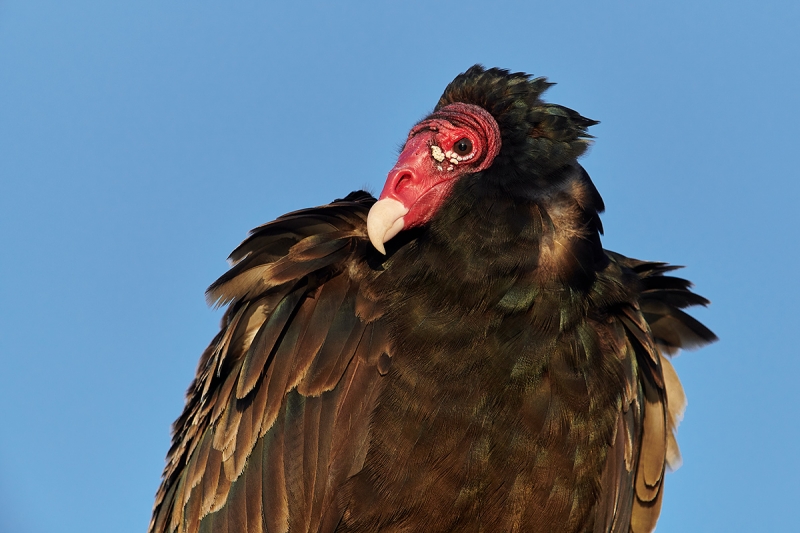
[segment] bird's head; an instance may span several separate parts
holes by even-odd
[[[510,184],[520,180],[545,189],[552,174],[572,162],[585,151],[589,143],[588,127],[597,123],[565,107],[542,102],[540,96],[551,84],[544,78],[531,79],[530,75],[476,65],[450,82],[432,113],[412,128],[395,166],[390,172],[380,197],[371,209],[368,218],[368,234],[375,248],[385,254],[384,244],[403,230],[428,224],[460,178],[468,175],[491,175]]]

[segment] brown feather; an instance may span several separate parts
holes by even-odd
[[[184,513],[184,508],[188,498],[188,496],[185,492],[185,477],[180,478],[176,487],[175,495],[175,499],[179,504],[175,512],[172,514],[168,530],[173,531],[177,530],[182,525]]]
[[[291,293],[279,303],[266,322],[259,330],[241,366],[236,393],[236,398],[241,399],[251,392],[262,375],[268,359],[279,337],[283,332],[286,325],[304,294],[302,290],[298,289]]]
[[[211,448],[211,436],[209,431],[205,431],[201,438],[198,450],[192,457],[187,466],[186,478],[188,479],[190,488],[193,488],[199,484],[206,470],[207,463]]]
[[[285,533],[288,529],[289,510],[284,473],[284,440],[283,427],[284,421],[283,417],[279,417],[272,429],[264,438],[259,441],[263,449],[263,455],[264,467],[262,467],[263,485],[268,488],[263,491],[263,514],[266,524],[266,530],[272,533]]]
[[[244,494],[239,497],[245,501],[246,510],[247,533],[264,533],[264,525],[262,516],[263,510],[263,469],[262,465],[263,453],[255,446],[250,455],[248,469],[242,473],[243,480],[239,483],[242,487]],[[236,497],[236,494],[230,497]],[[267,490],[271,490],[268,486]]]
[[[668,436],[666,456],[667,467],[671,470],[675,470],[681,465],[681,457],[676,438],[677,427],[682,419],[687,403],[685,393],[677,374],[673,366],[668,357],[662,355],[662,367],[664,376],[665,388],[668,411]]]
[[[226,449],[227,435],[223,428],[229,425],[228,421],[233,415],[231,408],[234,404],[235,397],[232,396],[234,387],[237,380],[235,375],[231,374],[223,381],[218,398],[217,398],[215,407],[211,414],[211,418],[216,424],[212,444],[215,449],[222,450]]]
[[[638,498],[644,501],[651,501],[659,494],[665,465],[667,436],[666,431],[665,406],[659,392],[645,380],[643,384],[644,392],[644,411],[642,425],[642,436],[638,467],[636,475],[636,493]]]
[[[258,436],[258,432],[253,430],[253,410],[251,406],[253,399],[252,397],[245,400],[239,400],[236,408],[241,410],[241,414],[239,426],[235,432],[235,442],[232,446],[233,471],[235,472],[235,478],[241,475],[247,460]]]
[[[255,394],[250,407],[252,411],[253,425],[252,432],[254,438],[261,438],[268,431],[273,421],[267,418],[268,394],[269,389],[263,382],[256,387]]]
[[[310,366],[315,359],[327,336],[331,322],[337,311],[342,305],[349,289],[350,284],[345,276],[336,276],[323,285],[316,297],[317,303],[309,320],[308,325],[292,357],[295,362],[295,370],[290,386],[295,388],[307,374]]]
[[[199,525],[201,514],[200,515],[202,500],[194,493],[189,499],[186,505],[184,517],[185,529],[187,531],[197,531]]]
[[[198,489],[198,497],[201,497],[202,504],[199,516],[202,518],[208,514],[214,509],[216,495],[220,479],[222,464],[221,452],[212,448],[209,452],[209,457],[207,463],[207,467],[203,473],[202,485]]]
[[[352,287],[348,287],[348,293],[329,325],[325,339],[316,357],[312,362],[303,378],[298,384],[298,391],[305,395],[318,395],[325,391],[330,390],[339,380],[345,368],[354,354],[360,338],[363,332],[364,326],[355,315],[355,296],[352,291]]]
[[[648,502],[635,498],[632,506],[631,513],[630,529],[631,533],[649,533],[654,530],[660,513],[663,495],[663,491],[658,491],[654,499]]]

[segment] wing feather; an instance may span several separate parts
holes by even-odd
[[[281,533],[288,530],[289,510],[284,467],[284,418],[280,417],[272,430],[259,442],[262,449],[262,471],[263,482],[267,489],[263,491],[263,516],[267,531]],[[270,468],[263,468],[266,464]]]
[[[299,288],[280,301],[264,325],[260,328],[245,357],[239,373],[236,394],[236,399],[242,399],[251,392],[259,381],[266,367],[269,356],[273,354],[276,346],[285,346],[285,342],[278,344],[278,337],[286,331],[286,326],[306,292]],[[293,321],[292,326],[288,329],[297,335],[297,328],[303,325],[297,321]]]
[[[308,324],[320,324],[326,321],[330,322],[336,314],[337,310],[341,308],[349,289],[349,282],[343,275],[330,280],[321,287],[317,299],[317,303]],[[311,364],[315,360],[320,349],[325,341],[329,331],[329,327],[309,327],[298,344],[293,359],[298,370],[295,374],[295,378],[292,384],[296,386],[301,379],[305,377]]]
[[[680,462],[680,453],[674,435],[686,404],[686,397],[675,370],[666,355],[680,348],[691,348],[717,340],[713,332],[679,309],[694,305],[708,305],[708,300],[691,292],[691,284],[683,279],[664,275],[680,267],[631,259],[608,251],[613,267],[629,272],[638,280],[640,291],[637,301],[618,310],[617,319],[625,337],[619,356],[624,360],[627,384],[617,427],[601,480],[602,498],[598,504],[594,532],[643,533],[653,531],[660,511],[663,494],[664,474],[667,468],[675,468]]]
[[[304,378],[298,385],[298,392],[307,395],[317,395],[332,389],[339,381],[346,367],[353,357],[364,330],[364,326],[360,319],[355,315],[355,299],[351,293],[345,300],[336,314],[317,357],[313,360]]]
[[[211,512],[214,507],[217,493],[217,489],[222,471],[222,461],[221,452],[211,447],[209,454],[209,459],[207,463],[207,467],[203,473],[200,492],[202,504],[199,516],[205,516]]]
[[[293,213],[255,230],[230,256],[235,266],[208,289],[209,302],[231,305],[223,318],[222,329],[201,358],[197,376],[188,392],[186,408],[177,422],[162,485],[158,492],[150,532],[243,531],[261,532],[310,531],[325,533],[322,524],[333,529],[342,517],[332,489],[362,467],[369,438],[369,421],[380,387],[379,356],[389,350],[381,320],[382,312],[362,290],[362,279],[373,272],[364,258],[368,247],[365,224],[366,214],[374,199],[364,193],[357,193],[327,206]]]

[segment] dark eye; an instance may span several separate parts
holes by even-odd
[[[472,142],[467,138],[462,138],[455,143],[453,147],[453,151],[457,154],[461,156],[465,156],[472,152],[473,146]]]

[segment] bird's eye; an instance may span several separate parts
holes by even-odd
[[[470,139],[466,138],[462,138],[455,143],[453,147],[453,151],[457,154],[461,156],[465,156],[469,154],[473,150],[473,145]]]

